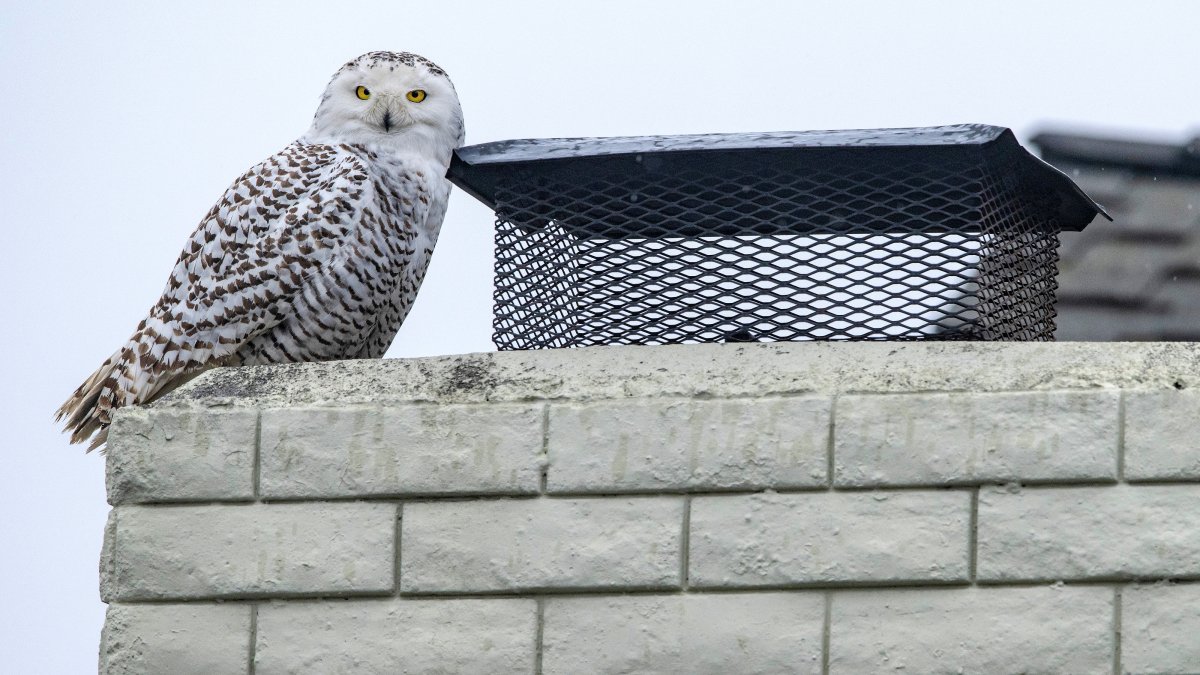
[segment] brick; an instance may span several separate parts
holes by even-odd
[[[1145,295],[1151,291],[1158,282],[1164,265],[1179,257],[1180,245],[1155,240],[1131,241],[1127,239],[1108,241],[1092,245],[1084,256],[1073,265],[1064,267],[1058,277],[1062,289],[1077,299],[1100,296],[1110,303],[1114,301],[1135,307],[1144,302]]]
[[[1114,210],[1119,209],[1123,201],[1129,198],[1132,187],[1133,176],[1132,172],[1116,170],[1112,167],[1105,167],[1100,170],[1084,167],[1074,169],[1068,173],[1090,196],[1103,204],[1110,214],[1116,216]],[[1109,225],[1103,219],[1099,220],[1088,227],[1089,234],[1093,226]],[[1120,226],[1125,226],[1126,222],[1122,221]],[[1081,233],[1075,232],[1069,233],[1075,235]]]
[[[1061,392],[987,393],[983,394],[955,393],[842,396],[837,400],[834,448],[834,484],[842,486],[977,484],[983,482],[1054,480],[1115,480],[1117,473],[1119,392],[1113,391]]]
[[[970,509],[970,495],[965,491],[835,492],[698,497],[692,501],[690,521],[689,583],[698,586],[751,586],[843,582],[956,581],[967,580]]]
[[[102,547],[99,564],[99,584],[100,596],[108,602],[108,598],[115,597],[117,585],[116,564],[116,558],[114,554],[114,549],[116,537],[117,509],[113,508],[108,511],[102,542]]]
[[[1173,479],[1200,480],[1200,445],[1194,431],[1200,427],[1200,393],[1193,390],[1178,391],[1170,390],[1127,391],[1125,405],[1125,477],[1130,480]]]
[[[125,408],[118,412],[111,427],[107,446],[106,477],[109,503],[113,505],[144,502],[250,500],[254,498],[253,473],[257,420],[257,411],[232,409],[163,409]]]
[[[1129,193],[1130,204],[1127,208],[1130,218],[1117,224],[1124,228],[1136,232],[1149,230],[1155,233],[1169,233],[1192,237],[1195,233],[1195,225],[1200,219],[1200,203],[1195,180],[1154,177],[1136,179]]]
[[[403,505],[400,591],[410,593],[451,593],[568,588],[662,588],[679,586],[683,498],[648,497],[644,498],[483,500],[456,502],[416,502]]]
[[[886,672],[931,673],[1112,673],[1114,656],[1113,591],[1108,588],[1068,587],[1041,587],[1037,588],[975,588],[836,592],[831,598],[829,674],[833,675]]]
[[[105,675],[144,675],[150,673],[170,673],[174,675],[211,675],[217,673],[245,673],[249,671],[251,619],[251,608],[247,605],[183,604],[111,605],[108,609],[100,647],[100,674]]]
[[[1162,578],[1200,575],[1200,485],[1154,486],[1121,485],[1106,487],[1052,488],[1019,490],[983,489],[980,494],[978,517],[978,577],[984,580],[1076,580],[1116,578]]]
[[[696,595],[548,598],[545,602],[543,672],[548,675],[586,673],[821,673],[824,597],[818,593],[773,593],[723,594]]]
[[[1195,673],[1200,667],[1200,616],[1200,584],[1177,585],[1157,584],[1152,586],[1129,586],[1122,591],[1122,628],[1121,632],[1122,656],[1122,672],[1145,673]]]
[[[543,448],[543,414],[541,405],[405,405],[392,407],[302,408],[275,409],[263,411],[260,491],[267,498],[316,498],[428,494],[500,493],[506,495],[538,492]]]
[[[702,401],[647,398],[586,404],[557,404],[550,407],[548,490],[553,491],[588,492],[645,491],[657,489],[795,487],[826,485],[830,402],[829,398],[803,397]]]
[[[534,599],[366,600],[322,602],[274,602],[259,606],[255,668],[257,675],[292,673],[354,673],[364,675],[380,675],[396,673],[533,673],[535,657],[537,613]]]
[[[102,589],[105,601],[188,599],[330,593],[390,593],[394,587],[395,506],[387,504],[347,503],[225,505],[156,507],[118,506],[110,545],[111,559],[108,585]]]
[[[1075,343],[1087,342],[1089,347],[1102,341],[1112,343],[1120,341],[1128,342],[1140,335],[1142,340],[1159,339],[1170,317],[1164,317],[1159,309],[1140,301],[1135,305],[1120,309],[1119,320],[1114,320],[1115,314],[1110,305],[1097,303],[1094,294],[1082,293],[1071,295],[1060,291],[1057,311],[1055,339],[1059,342]]]

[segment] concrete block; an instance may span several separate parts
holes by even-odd
[[[109,601],[279,596],[294,594],[341,594],[390,593],[394,587],[396,506],[389,504],[347,503],[181,506],[169,507],[118,506],[111,547],[112,568],[103,599]]]
[[[113,505],[144,502],[250,500],[254,498],[253,475],[257,420],[257,412],[253,410],[214,408],[146,409],[148,408],[122,408],[115,416],[107,444],[106,477],[109,503]]]
[[[773,593],[696,595],[547,598],[545,606],[542,671],[547,675],[587,673],[627,673],[671,675],[677,673],[821,673],[824,597],[819,593]]]
[[[453,593],[572,588],[663,588],[679,586],[683,498],[667,497],[632,498],[533,499],[420,502],[406,503],[403,508],[400,589],[406,593]]]
[[[300,408],[274,409],[263,411],[260,489],[264,497],[293,499],[393,495],[486,493],[509,494],[536,493],[539,487],[543,446],[543,405],[498,404],[492,405],[403,405],[390,407]]]
[[[168,672],[173,675],[207,675],[249,672],[251,625],[251,609],[250,605],[188,603],[190,604],[109,605],[101,638],[99,671],[103,675],[145,675]]]
[[[984,482],[1068,480],[1116,480],[1117,472],[1119,391],[1058,391],[1009,393],[955,393],[842,396],[837,401],[834,446],[835,485],[846,486],[976,484]]]
[[[113,508],[108,511],[102,542],[102,547],[99,562],[99,585],[100,597],[107,602],[109,598],[115,597],[117,585],[116,562],[114,551],[116,536],[117,514],[117,508]]]
[[[830,401],[829,397],[802,397],[724,400],[690,400],[651,398],[576,404],[553,404],[550,409],[548,490],[576,492],[646,491],[667,489],[788,488],[826,485]]]
[[[1195,226],[1200,220],[1200,198],[1194,179],[1147,176],[1136,178],[1129,191],[1130,202],[1126,209],[1131,215],[1128,221],[1120,221],[1116,224],[1134,232],[1151,230],[1157,233],[1171,233],[1189,237],[1194,236]]]
[[[388,405],[408,402],[480,403],[617,399],[631,397],[733,398],[817,392],[823,394],[862,392],[1073,390],[1103,388],[1151,388],[1170,385],[1181,377],[1191,386],[1200,386],[1200,377],[1189,374],[1200,355],[1200,343],[992,343],[938,342],[813,342],[601,347],[557,350],[520,350],[412,359],[354,360],[321,363],[213,369],[155,403],[157,407],[218,403],[269,408],[340,404]]]
[[[1122,628],[1121,632],[1122,672],[1137,673],[1194,673],[1200,670],[1200,585],[1193,584],[1181,585],[1156,584],[1151,586],[1128,586],[1122,590]]]
[[[536,652],[537,611],[534,599],[373,600],[272,602],[259,606],[255,671],[257,675],[304,673],[352,673],[363,675],[445,673],[532,674]]]
[[[1095,297],[1097,289],[1102,289],[1103,297],[1137,307],[1158,283],[1164,265],[1173,259],[1178,259],[1179,246],[1173,243],[1151,240],[1135,243],[1126,239],[1105,241],[1091,245],[1084,256],[1069,267],[1064,267],[1058,276],[1058,281],[1066,296],[1077,300],[1081,297]],[[1122,325],[1125,321],[1110,321],[1115,325]]]
[[[1159,390],[1131,390],[1125,392],[1125,477],[1129,480],[1200,480],[1200,441],[1195,433],[1200,426],[1200,393],[1195,390],[1177,391],[1173,389]]]
[[[1004,489],[987,487],[980,492],[978,519],[978,579],[995,581],[1186,577],[1200,575],[1200,485],[1154,486],[1119,485],[1107,487]]]
[[[1113,590],[1099,587],[1042,587],[1038,588],[974,588],[835,592],[831,599],[829,674],[833,675],[890,672],[917,673],[1032,673],[1111,674],[1114,660]]]
[[[696,586],[752,586],[843,582],[960,581],[968,579],[968,554],[971,495],[965,491],[896,492],[835,492],[698,497],[692,500],[690,523],[689,583]]]

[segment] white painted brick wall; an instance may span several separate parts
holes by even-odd
[[[833,492],[694,497],[691,505],[689,582],[698,587],[731,587],[829,584],[838,582],[879,583],[967,581],[971,494],[958,490],[911,492]]]
[[[482,500],[466,502],[413,502],[405,505],[402,524],[401,591],[412,593],[460,593],[546,589],[607,588],[611,590],[680,587],[683,499],[678,497],[637,497],[633,498],[531,499]]]
[[[183,501],[246,501],[254,499],[254,466],[258,412],[253,410],[230,410],[218,415],[207,411],[130,409],[120,411],[111,428],[107,451],[106,479],[109,503],[113,504]]]
[[[550,492],[617,492],[634,491],[819,487],[826,484],[831,398],[806,397],[729,400],[703,400],[639,399],[578,404],[555,404],[550,407],[549,460],[553,467],[547,486]]]
[[[1120,485],[1099,487],[1034,488],[1020,489],[989,488],[982,491],[979,498],[978,525],[979,578],[990,581],[1084,580],[1089,579],[1134,578],[1147,579],[1189,577],[1200,578],[1200,485]]]
[[[1170,672],[1196,672],[1200,661],[1200,585],[1176,585],[1161,583],[1147,586],[1135,585],[1126,587],[1122,592],[1122,620],[1121,643],[1124,669],[1133,673]]]
[[[847,396],[838,399],[838,424],[835,436],[835,483],[840,486],[866,486],[975,484],[1014,481],[1112,481],[1117,477],[1119,391],[1083,392],[1055,391],[966,395],[961,393]]]
[[[538,615],[537,604],[533,599],[489,599],[414,600],[402,599],[271,602],[258,605],[254,672],[258,675],[302,673],[364,673],[383,675],[395,673],[431,673],[530,674],[535,663]]]
[[[192,603],[178,604],[109,605],[101,643],[101,652],[104,657],[103,668],[108,673],[126,675],[143,675],[149,673],[171,673],[177,675],[212,675],[216,673],[248,673],[251,650],[253,607],[246,605]]]
[[[121,411],[112,429],[108,461],[110,516],[101,564],[102,596],[111,604],[100,651],[103,673],[717,673],[1200,672],[1200,446],[1191,430],[1200,427],[1200,347],[1191,345],[819,344],[609,348],[212,371],[150,408]]]
[[[834,593],[831,598],[829,663],[831,672],[849,673],[903,672],[908,673],[1059,673],[1075,675],[1112,673],[1114,665],[1114,591],[1103,587],[1042,587],[1030,588],[982,588],[852,591]]]
[[[538,490],[543,450],[543,405],[413,405],[380,409],[375,407],[269,409],[263,412],[260,475],[261,497],[269,499],[306,499],[433,494],[535,494]]]
[[[1196,422],[1200,417],[1200,396],[1194,391],[1149,390],[1126,392],[1125,463],[1125,476],[1130,480],[1200,480],[1200,438],[1197,434]]]
[[[389,504],[348,502],[344,503],[314,503],[151,507],[126,504],[115,509],[115,523],[108,531],[111,569],[101,589],[105,601],[119,601],[331,594],[389,593],[394,589],[396,506]]]
[[[558,675],[593,673],[821,673],[825,600],[820,593],[723,593],[713,594],[614,596],[605,595],[567,598],[552,597],[545,600],[543,648],[543,673]]]

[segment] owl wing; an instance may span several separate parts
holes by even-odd
[[[85,381],[59,410],[56,419],[66,418],[73,442],[80,442],[108,425],[113,408],[147,401],[179,379],[222,362],[247,341],[278,324],[307,285],[339,263],[358,217],[375,196],[365,166],[354,154],[328,145],[295,143],[239,177],[212,208],[186,244],[159,299],[126,344]],[[91,445],[96,447],[104,442],[103,433]]]
[[[204,361],[230,354],[247,340],[281,322],[295,296],[339,259],[363,210],[375,197],[366,168],[356,155],[325,145],[296,144],[252,169],[232,185],[220,202],[214,206],[186,245],[159,300],[148,318],[158,318],[173,331],[169,338],[193,337],[191,358]]]

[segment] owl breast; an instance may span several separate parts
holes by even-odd
[[[362,146],[341,146],[339,150],[356,154],[369,173],[364,182],[364,196],[349,221],[330,263],[313,275],[277,325],[248,341],[236,353],[229,363],[246,365],[382,357],[394,339],[415,300],[429,264],[445,212],[450,186],[441,169],[418,157],[386,157]]]

